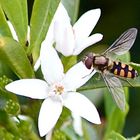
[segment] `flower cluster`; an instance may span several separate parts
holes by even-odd
[[[80,87],[88,81],[92,76],[95,72],[91,70],[86,69],[86,68],[82,62],[77,63],[72,67],[64,74],[64,69],[61,60],[58,55],[57,51],[61,53],[66,56],[79,54],[82,50],[91,45],[97,42],[102,39],[102,35],[98,33],[93,35],[89,36],[92,30],[95,26],[100,16],[100,9],[91,10],[82,15],[80,19],[75,23],[73,27],[70,23],[70,19],[62,3],[60,3],[52,21],[45,40],[42,43],[41,47],[40,56],[36,65],[35,66],[36,70],[41,64],[41,68],[44,80],[38,79],[23,79],[15,81],[9,84],[5,87],[8,91],[12,92],[18,95],[29,97],[35,99],[44,99],[40,111],[38,120],[38,124],[40,135],[43,136],[47,134],[55,125],[61,114],[63,106],[64,106],[70,110],[75,114],[84,118],[93,123],[100,124],[100,120],[99,115],[94,105],[84,96],[75,90]],[[53,46],[54,42],[56,44],[54,50]]]

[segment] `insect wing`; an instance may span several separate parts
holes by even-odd
[[[118,78],[113,76],[114,75],[106,74],[102,74],[104,80],[108,88],[116,103],[119,108],[124,111],[125,109],[125,96],[123,88],[121,83],[119,79]]]
[[[137,29],[135,28],[131,28],[129,29],[122,34],[108,49],[104,52],[105,55],[110,56],[113,54],[121,55],[127,52],[128,51],[129,51],[133,44],[136,38],[137,33]]]

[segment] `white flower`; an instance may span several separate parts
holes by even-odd
[[[54,48],[50,46],[46,47],[45,44],[41,44],[43,45],[41,46],[46,48],[46,50],[41,56],[41,68],[44,76],[45,82],[44,80],[34,79],[24,79],[15,81],[7,85],[6,88],[7,90],[12,92],[18,95],[22,95],[28,97],[36,99],[44,99],[44,100],[41,107],[38,120],[38,124],[40,135],[43,136],[47,134],[55,125],[62,111],[63,106],[64,106],[71,110],[71,111],[93,123],[100,124],[100,119],[97,111],[94,105],[84,96],[76,91],[77,87],[78,88],[88,81],[90,77],[94,74],[94,71],[91,75],[91,70],[87,70],[82,62],[80,62],[72,67],[72,68],[68,70],[66,74],[64,74],[63,70],[63,66]]]
[[[91,45],[96,43],[102,39],[102,35],[98,33],[93,35],[89,36],[96,24],[99,19],[101,13],[100,9],[97,9],[91,10],[82,15],[78,20],[72,27],[68,14],[63,5],[60,3],[58,10],[60,10],[59,13],[56,14],[54,22],[54,36],[56,44],[56,49],[64,55],[66,56],[73,55],[77,55],[83,51],[86,48]],[[48,40],[45,41],[48,42]]]
[[[48,30],[48,32],[44,41],[44,42],[46,45],[46,47],[55,43],[55,48],[65,56],[76,55],[80,54],[83,50],[91,45],[96,43],[102,39],[102,34],[98,33],[89,36],[91,33],[96,24],[99,19],[101,13],[100,9],[97,9],[91,10],[82,15],[76,23],[72,26],[70,22],[70,19],[66,10],[62,3],[60,3]],[[35,70],[37,70],[40,64],[40,58],[39,58],[36,65],[35,66]],[[44,53],[44,48],[41,47],[40,56],[43,51]]]

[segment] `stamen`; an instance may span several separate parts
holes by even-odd
[[[64,89],[64,87],[63,86],[59,84],[55,84],[54,91],[56,94],[61,95],[63,93]]]

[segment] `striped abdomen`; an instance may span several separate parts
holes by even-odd
[[[138,74],[136,70],[135,70],[130,66],[126,64],[119,62],[115,62],[114,60],[113,64],[113,68],[109,71],[115,75],[117,75],[123,77],[130,78],[134,78],[138,76]]]

